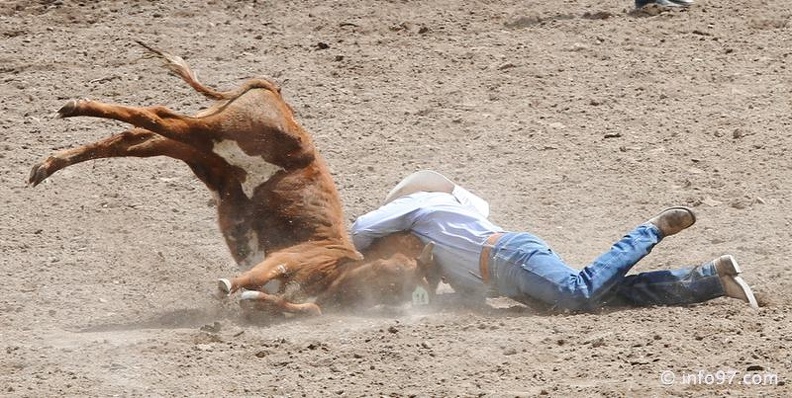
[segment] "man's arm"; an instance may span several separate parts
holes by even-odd
[[[352,224],[351,229],[352,240],[357,250],[363,250],[371,244],[376,239],[397,232],[410,230],[414,222],[413,217],[417,208],[416,206],[417,202],[408,196],[393,201],[379,208],[361,216]]]

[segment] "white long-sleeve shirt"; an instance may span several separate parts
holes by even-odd
[[[482,246],[491,234],[505,231],[487,219],[488,205],[484,200],[457,186],[451,194],[443,192],[417,192],[397,198],[381,207],[358,218],[353,224],[351,229],[353,242],[358,250],[363,250],[375,239],[399,231],[410,231],[425,243],[435,242],[434,259],[445,277],[455,289],[461,288],[469,292],[478,292],[483,294],[486,288],[482,282],[479,267],[479,260]]]

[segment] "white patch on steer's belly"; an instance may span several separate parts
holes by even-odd
[[[230,164],[245,170],[246,174],[245,180],[242,184],[242,189],[248,198],[252,198],[254,189],[265,182],[282,168],[267,162],[260,156],[252,156],[245,153],[240,147],[236,141],[230,140],[222,140],[220,141],[215,141],[212,151],[224,159]]]

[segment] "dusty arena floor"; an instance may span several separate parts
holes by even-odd
[[[444,1],[53,1],[11,0],[0,3],[0,250],[0,396],[29,397],[79,396],[508,397],[792,396],[792,347],[790,245],[792,240],[791,15],[789,0],[702,0],[686,11],[632,13],[632,0]],[[67,168],[36,188],[25,187],[30,167],[55,151],[99,139],[126,129],[124,124],[87,118],[57,119],[53,114],[69,99],[85,97],[130,105],[164,105],[189,114],[209,104],[143,52],[136,39],[185,57],[206,84],[226,90],[254,75],[276,80],[329,163],[344,202],[347,222],[378,205],[389,189],[405,175],[423,167],[440,171],[491,201],[493,220],[507,229],[532,231],[544,237],[569,263],[581,268],[628,230],[668,205],[692,205],[699,215],[696,226],[663,242],[634,271],[698,264],[725,253],[735,254],[764,304],[758,313],[737,300],[719,299],[695,306],[630,309],[592,314],[546,313],[501,298],[482,308],[457,304],[450,292],[431,308],[401,308],[280,321],[245,316],[235,302],[221,303],[211,297],[216,279],[238,272],[218,231],[210,194],[184,164],[165,158],[100,160]]]

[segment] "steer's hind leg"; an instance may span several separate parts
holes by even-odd
[[[203,142],[209,150],[209,140],[214,131],[203,118],[181,115],[163,106],[147,107],[135,107],[112,104],[106,104],[101,102],[83,99],[70,101],[57,112],[63,118],[79,116],[89,116],[116,120],[149,130],[174,140],[197,146],[201,145],[201,135],[207,141]]]
[[[32,167],[28,181],[28,185],[35,186],[56,172],[71,165],[99,158],[124,157],[128,156],[137,157],[168,156],[182,160],[186,159],[185,152],[191,149],[182,144],[151,132],[146,129],[134,129],[82,146],[61,151],[52,155]]]

